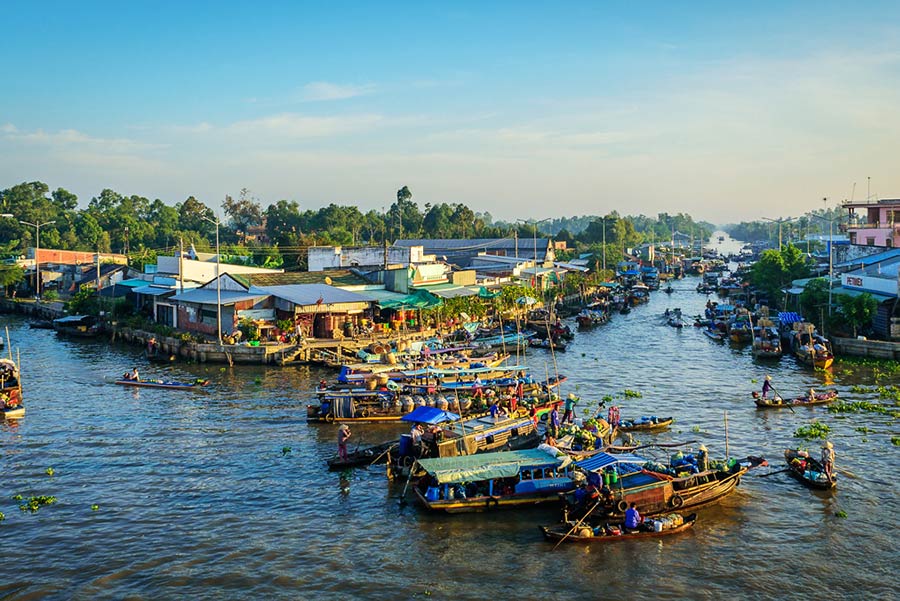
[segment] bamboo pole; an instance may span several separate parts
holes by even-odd
[[[552,550],[556,550],[568,536],[572,534],[577,527],[581,525],[581,524],[593,511],[595,509],[600,505],[599,499],[591,508],[591,509],[584,514],[575,524],[570,530],[563,538],[559,540]]]
[[[729,449],[728,426],[728,422],[727,409],[724,413],[724,417],[725,439],[725,446],[726,460],[730,457]]]

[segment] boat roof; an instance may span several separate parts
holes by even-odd
[[[420,406],[411,412],[401,417],[402,421],[423,423],[432,425],[450,421],[456,421],[460,419],[460,415],[434,407],[424,406]]]
[[[438,458],[422,459],[418,460],[419,465],[428,473],[436,478],[439,484],[447,484],[513,477],[519,474],[521,469],[528,468],[558,467],[566,461],[567,457],[557,457],[538,449],[524,450]]]
[[[609,465],[622,463],[642,465],[648,461],[646,458],[632,454],[619,454],[599,453],[581,461],[576,462],[576,466],[581,468],[586,471],[597,471]]]

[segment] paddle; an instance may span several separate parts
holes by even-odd
[[[415,463],[409,467],[409,472],[408,477],[399,501],[399,505],[402,507],[407,504],[406,499],[406,495],[408,487],[409,486],[413,471],[413,466]]]
[[[853,479],[858,479],[858,476],[851,472],[847,470],[839,468],[836,468],[836,471],[842,474]]]
[[[782,399],[782,404],[786,405],[790,410],[792,413],[796,413],[791,405],[790,401],[785,401],[783,396],[776,390],[774,386],[772,386],[772,389],[775,394],[778,397]]]
[[[755,477],[767,477],[776,474],[783,473],[791,470],[789,469],[791,468],[786,468],[778,470],[769,472],[765,474],[761,474]]]
[[[383,452],[372,461],[369,465],[373,465],[376,463],[383,457],[393,449],[394,445],[391,445]]]
[[[562,542],[578,528],[583,521],[587,518],[590,513],[600,505],[599,499],[591,508],[590,510],[585,513],[563,538],[559,540],[555,546],[550,550],[552,551],[559,547]]]

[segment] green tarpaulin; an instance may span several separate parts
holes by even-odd
[[[440,306],[444,303],[438,298],[426,291],[419,290],[414,293],[387,299],[376,297],[377,303],[382,309],[426,309]]]
[[[486,287],[482,286],[478,293],[478,297],[490,299],[498,297],[502,293],[499,291],[490,292]]]
[[[441,458],[422,459],[417,462],[425,471],[436,478],[439,484],[450,484],[513,477],[517,475],[522,468],[534,468],[557,467],[563,464],[565,457],[556,458],[541,450],[533,449],[532,450],[514,451]]]

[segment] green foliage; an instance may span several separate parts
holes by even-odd
[[[852,403],[844,402],[840,402],[830,405],[827,410],[830,413],[859,413],[863,412],[889,415],[895,418],[900,417],[900,411],[884,405],[867,401],[857,401]]]
[[[877,312],[878,303],[872,295],[868,293],[864,293],[854,297],[846,295],[838,295],[838,300],[840,307],[840,313],[848,325],[852,328],[854,337],[856,336],[859,328],[865,327],[871,323]]]
[[[835,516],[839,518],[847,518],[848,516],[848,514],[843,510],[838,510],[840,511],[836,512]]]
[[[0,284],[4,289],[23,281],[25,279],[24,270],[18,264],[5,264],[0,266]]]
[[[793,280],[805,278],[809,275],[809,269],[804,256],[799,249],[788,243],[781,251],[775,250],[767,250],[762,252],[759,261],[752,266],[750,274],[750,282],[765,293],[772,305],[781,306],[782,296],[781,290]]]
[[[832,430],[828,425],[818,421],[813,421],[812,423],[799,427],[794,431],[794,437],[808,440],[821,439],[825,440]]]
[[[79,289],[66,304],[66,308],[70,313],[77,314],[90,314],[94,315],[99,313],[99,306],[94,293],[94,289],[87,285],[82,284]]]
[[[54,301],[58,299],[60,294],[55,290],[47,290],[42,292],[42,299],[45,301]]]
[[[53,496],[46,496],[42,495],[40,496],[31,496],[27,502],[20,505],[19,507],[21,511],[28,511],[35,514],[42,506],[51,505],[57,502],[57,498]]]

